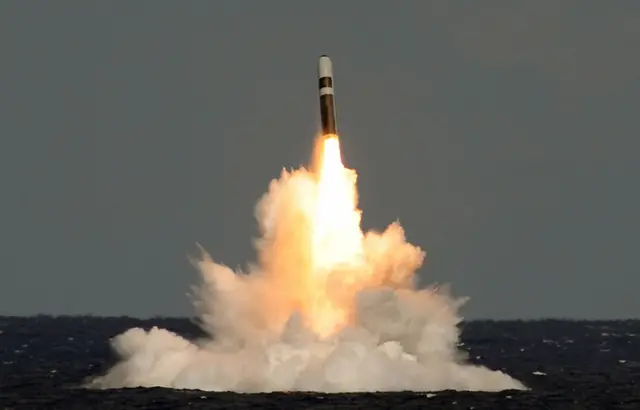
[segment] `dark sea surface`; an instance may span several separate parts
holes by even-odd
[[[470,361],[504,371],[525,383],[532,390],[523,392],[477,393],[448,391],[431,393],[401,392],[397,393],[337,394],[294,393],[250,394],[218,393],[161,389],[87,390],[80,387],[87,377],[103,373],[115,362],[108,342],[110,338],[132,327],[163,327],[187,337],[201,336],[199,330],[187,319],[151,319],[76,317],[38,317],[28,318],[0,317],[0,409],[205,409],[228,408],[372,409],[393,408],[460,409],[629,409],[640,410],[640,321],[591,322],[561,321],[473,321],[462,323],[462,349],[469,352]]]

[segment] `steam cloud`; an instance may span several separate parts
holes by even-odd
[[[256,243],[258,262],[247,274],[237,273],[225,266],[216,263],[203,251],[202,258],[194,262],[201,273],[202,283],[194,289],[194,304],[203,329],[209,335],[205,340],[189,341],[167,330],[133,328],[112,339],[112,347],[121,360],[104,375],[94,378],[88,385],[93,388],[149,387],[247,392],[292,391],[346,392],[369,391],[435,391],[443,389],[489,391],[526,388],[520,382],[501,372],[466,363],[463,352],[457,349],[459,334],[458,323],[462,320],[456,312],[465,300],[452,298],[443,288],[415,289],[414,274],[424,260],[424,251],[406,242],[402,227],[394,222],[383,233],[367,232],[363,238],[364,259],[359,265],[337,267],[327,275],[325,294],[338,305],[345,307],[348,323],[329,338],[321,338],[312,331],[304,311],[309,285],[306,281],[310,273],[309,251],[310,225],[308,212],[316,187],[316,178],[309,172],[302,169],[290,173],[283,171],[281,178],[272,182],[268,192],[257,205],[256,212],[262,235]]]

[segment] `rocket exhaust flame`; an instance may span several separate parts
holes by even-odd
[[[318,172],[317,195],[312,224],[313,235],[312,252],[313,256],[314,286],[312,293],[317,293],[319,289],[327,289],[327,275],[338,267],[350,268],[346,272],[359,273],[364,265],[362,243],[363,237],[360,227],[360,214],[356,207],[357,196],[354,188],[356,176],[354,172],[345,168],[342,163],[338,136],[331,135],[323,139],[323,155]],[[327,292],[320,291],[312,300],[318,301],[319,306],[314,306],[311,313],[310,325],[320,336],[326,336],[346,323],[346,308],[335,304]],[[358,277],[348,277],[341,280],[356,281]]]
[[[258,262],[247,275],[237,274],[204,254],[196,263],[202,277],[202,284],[194,289],[196,310],[209,339],[191,342],[171,332],[156,328],[146,331],[135,327],[113,339],[112,346],[122,360],[104,375],[90,380],[88,388],[162,387],[245,392],[291,391],[346,392],[363,391],[431,391],[448,389],[493,391],[525,388],[520,382],[501,372],[465,363],[462,353],[457,350],[459,317],[456,311],[463,302],[436,288],[414,289],[413,276],[424,260],[423,250],[406,242],[403,229],[395,222],[383,232],[362,232],[360,225],[361,214],[357,207],[356,172],[343,166],[333,113],[333,121],[323,122],[324,137],[320,140],[315,172],[299,169],[275,179],[255,209],[262,237],[256,242]],[[332,113],[334,101],[325,99],[324,113]]]

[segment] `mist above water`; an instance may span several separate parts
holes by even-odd
[[[458,349],[460,315],[458,310],[465,300],[452,297],[444,288],[415,289],[414,275],[423,262],[425,254],[420,248],[406,242],[403,228],[394,222],[382,233],[360,231],[356,197],[355,172],[344,168],[332,176],[342,185],[341,197],[325,201],[335,210],[322,224],[329,236],[318,239],[318,205],[322,200],[322,179],[304,169],[283,173],[279,179],[272,181],[267,192],[255,208],[262,236],[256,241],[257,262],[244,274],[213,261],[205,251],[194,263],[201,274],[202,282],[194,287],[194,306],[207,338],[191,341],[166,330],[133,328],[114,338],[111,344],[120,361],[104,375],[94,378],[88,385],[94,388],[151,387],[247,392],[293,391],[344,392],[371,391],[436,391],[445,389],[487,391],[525,388],[520,382],[501,372],[466,363],[464,353]],[[348,248],[349,254],[328,264],[318,260],[320,246],[327,256]]]

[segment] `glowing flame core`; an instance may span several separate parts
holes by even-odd
[[[318,170],[318,178],[315,207],[312,219],[312,273],[309,283],[308,294],[311,298],[306,311],[310,327],[321,336],[327,336],[347,322],[347,312],[345,307],[339,305],[332,296],[330,290],[330,276],[332,272],[346,274],[359,270],[353,269],[339,269],[343,267],[352,267],[362,265],[363,251],[362,243],[363,235],[360,226],[361,214],[357,207],[356,176],[355,171],[345,168],[342,162],[339,139],[335,134],[322,137],[321,155]],[[355,281],[356,278],[342,277],[341,282]]]

